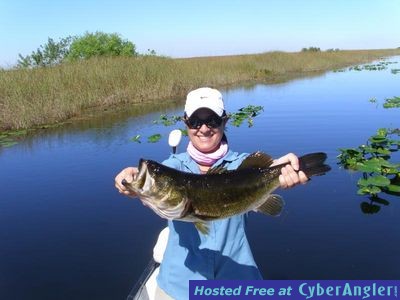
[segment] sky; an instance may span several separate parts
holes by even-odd
[[[130,1],[116,0],[112,1],[92,0],[31,0],[0,0],[0,66],[8,68],[16,64],[19,52],[25,56],[47,42],[49,37],[57,40],[69,36],[82,35],[87,32],[119,33],[121,37],[134,43],[139,53],[146,53],[148,49],[155,50],[157,54],[173,57],[188,57],[258,53],[272,51],[299,51],[304,47],[318,47],[324,50],[331,48],[348,49],[400,48],[400,0],[291,0],[200,0],[196,1],[154,0]]]

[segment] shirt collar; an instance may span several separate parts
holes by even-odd
[[[233,151],[229,149],[225,156],[220,159],[215,163],[213,164],[211,168],[218,166],[224,163],[230,163],[238,159],[238,153]],[[185,152],[185,156],[183,157],[182,162],[190,171],[194,173],[198,173],[199,169],[197,164],[190,156],[187,152]]]

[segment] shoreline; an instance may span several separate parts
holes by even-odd
[[[118,110],[125,105],[145,103],[157,105],[168,99],[181,99],[192,89],[201,86],[209,86],[217,88],[224,88],[249,83],[259,83],[272,84],[343,68],[353,65],[367,63],[377,59],[400,55],[400,49],[388,49],[386,50],[351,50],[332,52],[270,52],[262,54],[174,59],[159,57],[119,58],[98,58],[80,62],[61,65],[49,68],[23,69],[0,72],[0,90],[4,96],[0,101],[0,133],[21,130],[34,130],[57,126],[90,116],[95,112]]]

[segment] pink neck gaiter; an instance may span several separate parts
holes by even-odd
[[[193,160],[197,162],[199,164],[205,166],[212,166],[213,164],[224,156],[225,156],[228,151],[228,144],[224,141],[222,141],[219,147],[216,151],[209,153],[204,153],[200,151],[195,148],[191,141],[190,141],[187,148],[187,151]]]

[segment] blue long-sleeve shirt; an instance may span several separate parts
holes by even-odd
[[[159,286],[169,295],[175,299],[188,299],[189,291],[189,280],[226,279],[262,279],[253,257],[245,232],[246,214],[241,214],[225,219],[208,222],[209,230],[208,235],[201,234],[195,227],[193,223],[180,221],[168,221],[169,231],[169,237],[157,281]],[[185,172],[200,173],[199,167],[186,152],[171,156],[162,164]],[[228,170],[235,170],[248,155],[230,151],[213,165],[214,167],[224,163]]]

